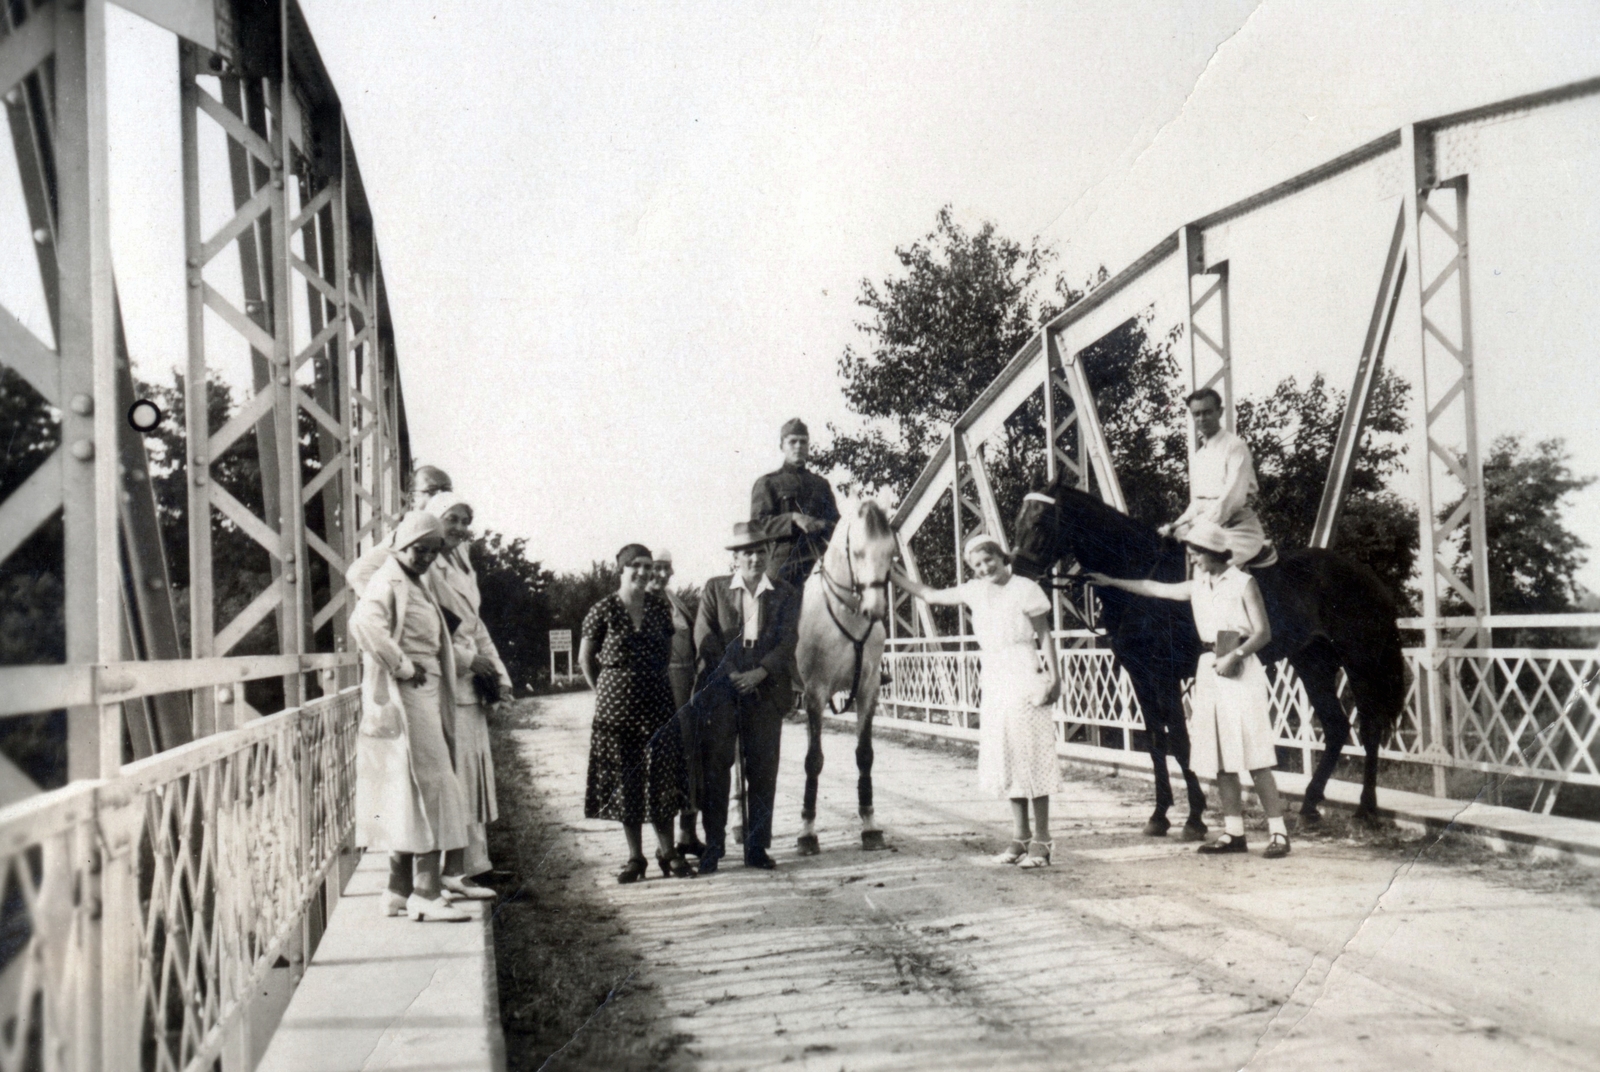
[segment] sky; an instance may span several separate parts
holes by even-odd
[[[1120,268],[1181,224],[1411,121],[1600,73],[1600,3],[1301,2],[977,4],[600,4],[301,0],[343,103],[377,220],[416,458],[448,469],[486,527],[528,539],[529,553],[554,569],[581,568],[633,540],[673,550],[681,581],[723,571],[730,525],[747,515],[750,482],[779,463],[778,426],[801,415],[824,442],[829,422],[853,430],[835,366],[846,345],[861,346],[859,285],[896,271],[895,248],[925,235],[946,203],[961,224],[1052,244],[1069,280]],[[1579,399],[1595,397],[1600,269],[1600,103],[1491,126],[1471,137],[1473,306],[1484,442],[1501,432],[1567,437],[1579,472],[1600,473],[1600,432]],[[1373,165],[1213,236],[1229,257],[1236,382],[1247,395],[1320,370],[1342,389],[1351,379],[1398,200],[1397,174]],[[120,11],[111,21],[113,249],[134,358],[147,376],[183,360],[182,250],[172,38]],[[1568,515],[1573,528],[1600,548],[1600,489],[1590,489]],[[0,300],[34,327],[25,283],[3,273]],[[1415,362],[1415,339],[1396,338],[1391,363]],[[0,212],[0,250],[27,239],[15,231]],[[1600,589],[1600,562],[1581,576]]]

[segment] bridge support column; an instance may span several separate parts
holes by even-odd
[[[1406,176],[1403,207],[1408,259],[1414,265],[1418,358],[1412,463],[1418,480],[1420,559],[1427,654],[1422,690],[1426,711],[1427,751],[1443,758],[1450,753],[1448,720],[1451,688],[1445,668],[1447,648],[1478,646],[1488,635],[1477,623],[1491,611],[1486,552],[1486,524],[1478,440],[1468,261],[1467,176],[1441,178],[1436,174],[1432,132],[1409,125],[1401,130],[1401,165]],[[1475,623],[1453,634],[1438,620],[1449,609],[1473,618]],[[1424,260],[1423,231],[1430,233],[1430,244],[1442,238],[1443,264]],[[1461,491],[1453,504],[1442,500],[1440,481],[1453,482]],[[1443,766],[1434,766],[1434,793],[1443,796],[1447,789]],[[1453,552],[1466,559],[1464,570],[1447,558]]]
[[[1189,359],[1188,379],[1190,393],[1209,387],[1219,392],[1223,401],[1223,424],[1229,431],[1236,431],[1235,408],[1231,363],[1231,335],[1229,314],[1227,261],[1207,269],[1204,263],[1203,234],[1197,226],[1187,225],[1179,230],[1180,258],[1184,266],[1187,287],[1185,335]],[[1188,448],[1191,459],[1196,448],[1196,432],[1191,416]]]

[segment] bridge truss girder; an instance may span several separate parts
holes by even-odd
[[[980,444],[1037,391],[1042,391],[1049,441],[1045,476],[1052,481],[1064,467],[1083,489],[1095,488],[1104,500],[1125,509],[1079,356],[1090,345],[1182,284],[1188,388],[1214,387],[1223,397],[1225,426],[1235,427],[1227,256],[1208,256],[1207,239],[1225,225],[1390,154],[1397,154],[1405,180],[1396,224],[1314,529],[1313,546],[1331,546],[1345,500],[1371,400],[1396,322],[1404,321],[1420,340],[1415,379],[1419,409],[1411,452],[1422,540],[1420,559],[1425,641],[1430,650],[1486,644],[1490,605],[1472,337],[1467,220],[1468,175],[1453,142],[1472,127],[1600,93],[1600,79],[1591,79],[1409,125],[1179,228],[1128,267],[1047,323],[961,416],[895,511],[893,522],[905,547],[947,491],[956,497],[955,556],[960,577],[962,483],[986,486]],[[1445,687],[1436,668],[1424,686],[1435,738],[1441,732]],[[1440,245],[1448,256],[1429,279],[1422,278],[1424,235],[1428,249]],[[1447,559],[1451,542],[1465,536],[1462,567]],[[1460,616],[1441,616],[1447,595],[1465,610]],[[1441,299],[1454,290],[1454,304]]]
[[[351,603],[342,574],[355,555],[385,535],[402,510],[409,446],[392,329],[372,217],[338,98],[294,0],[134,0],[123,5],[177,35],[183,198],[171,211],[185,231],[185,274],[169,281],[187,295],[186,457],[189,552],[188,645],[182,645],[143,438],[125,421],[135,390],[118,307],[110,244],[106,0],[50,0],[8,5],[0,23],[0,82],[55,340],[53,348],[0,308],[0,359],[60,413],[60,448],[0,505],[0,562],[60,511],[64,532],[66,666],[0,669],[0,715],[68,707],[70,777],[111,776],[121,767],[124,731],[137,758],[256,716],[239,686],[267,667],[282,680],[285,705],[355,682],[355,656],[344,631]],[[271,577],[242,610],[216,622],[218,582],[239,565],[215,560],[212,536],[218,523],[238,530],[265,553]],[[248,348],[252,379],[230,420],[210,428],[206,382],[219,372],[217,342]],[[217,478],[228,449],[252,436],[259,464],[259,486],[229,491]],[[235,658],[238,642],[268,618],[276,623],[277,653]],[[222,227],[205,227],[204,194],[231,188],[233,210]],[[243,307],[230,298],[222,264],[237,258]],[[225,160],[201,152],[206,139],[226,147]],[[321,510],[320,532],[305,520],[312,502]]]

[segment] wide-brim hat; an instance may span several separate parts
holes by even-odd
[[[732,541],[726,545],[726,549],[732,551],[744,550],[768,544],[775,538],[767,522],[762,520],[739,522],[734,524]]]
[[[1193,523],[1182,537],[1184,544],[1228,558],[1232,556],[1225,531],[1216,523],[1205,520],[1201,520]]]

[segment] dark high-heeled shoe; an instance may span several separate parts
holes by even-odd
[[[648,862],[643,856],[631,858],[626,867],[617,876],[618,884],[631,884],[644,878],[648,870]]]
[[[658,852],[656,858],[664,877],[688,878],[695,876],[695,872],[681,853],[675,852],[670,855],[665,856]]]

